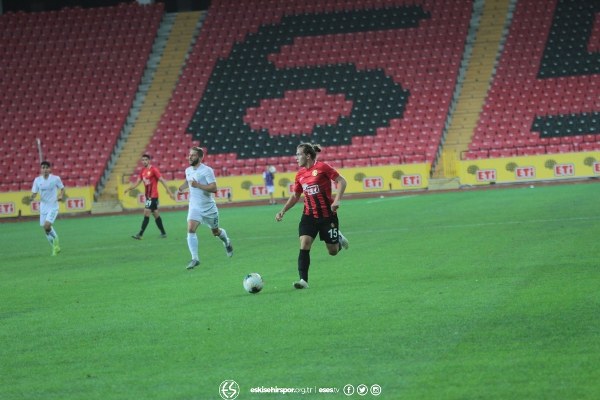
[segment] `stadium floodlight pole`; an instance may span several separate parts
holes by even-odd
[[[43,154],[42,150],[41,141],[39,138],[36,138],[37,149],[38,149],[39,160],[40,164],[43,160]]]

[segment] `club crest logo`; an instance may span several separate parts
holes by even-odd
[[[219,393],[222,399],[227,400],[232,400],[237,398],[240,392],[240,388],[237,382],[233,380],[225,380],[220,384],[219,389]]]

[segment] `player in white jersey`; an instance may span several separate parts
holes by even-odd
[[[33,201],[38,193],[40,194],[40,224],[43,228],[47,238],[52,248],[52,256],[57,255],[60,251],[58,235],[54,229],[53,225],[57,217],[59,209],[58,201],[62,201],[64,197],[65,189],[60,177],[51,173],[51,164],[47,161],[41,161],[41,175],[35,178],[32,187],[32,193],[29,200]]]
[[[187,220],[188,224],[187,242],[192,258],[186,269],[192,269],[200,264],[198,252],[198,239],[196,233],[197,228],[201,224],[205,224],[211,228],[213,235],[217,237],[223,242],[228,257],[233,256],[233,248],[231,242],[225,230],[219,227],[219,212],[213,194],[217,192],[217,187],[216,180],[213,169],[202,163],[204,155],[203,150],[199,147],[194,147],[190,149],[188,158],[190,165],[185,171],[186,179],[185,183],[178,188],[178,194],[189,188],[189,208]]]

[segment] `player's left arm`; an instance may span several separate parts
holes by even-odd
[[[63,186],[64,187],[60,188],[57,199],[59,201],[63,201],[65,197],[65,187]]]
[[[217,193],[217,185],[216,180],[213,169],[208,168],[201,177],[203,181],[208,182],[204,184],[194,178],[189,182],[189,186],[200,189],[206,192],[213,193]]]
[[[347,185],[347,181],[345,179],[342,175],[338,175],[338,177],[334,180],[337,184],[337,192],[333,202],[331,206],[332,211],[335,212],[339,209],[341,200],[345,191]]]
[[[204,191],[212,193],[216,193],[217,191],[217,186],[216,182],[212,182],[207,184],[203,184],[195,180],[193,180],[188,184],[192,187],[200,189]]]

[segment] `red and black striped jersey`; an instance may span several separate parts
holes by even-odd
[[[310,168],[302,168],[297,172],[294,185],[294,191],[298,194],[304,193],[304,214],[312,216],[315,218],[326,218],[336,213],[331,212],[332,194],[332,183],[339,175],[338,171],[326,163],[318,161]]]
[[[153,166],[147,167],[149,168],[144,167],[141,171],[139,177],[143,182],[145,186],[145,199],[157,198],[159,197],[158,190],[158,184],[161,174],[157,168]]]

